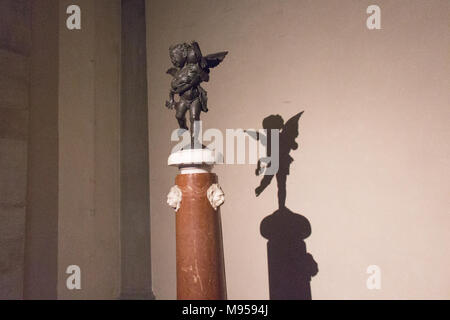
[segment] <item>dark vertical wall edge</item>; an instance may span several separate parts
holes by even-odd
[[[148,132],[148,111],[147,88],[145,0],[122,0],[122,54],[121,89],[121,299],[154,299],[151,283],[150,228],[149,177]]]
[[[31,56],[30,107],[28,158],[28,175],[25,247],[24,292],[24,299],[57,299],[58,213],[58,88],[59,52],[58,48],[59,38],[59,0],[32,1],[32,45]]]

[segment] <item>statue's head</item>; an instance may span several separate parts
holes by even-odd
[[[200,48],[197,42],[195,41],[193,41],[189,44],[188,49],[187,62],[190,63],[197,63],[201,61],[202,55]]]
[[[266,129],[277,129],[281,130],[283,128],[284,122],[283,118],[279,115],[278,114],[276,115],[271,115],[267,117],[263,120],[263,128]]]
[[[180,43],[175,45],[170,46],[169,51],[170,58],[174,66],[181,68],[183,67],[186,61],[188,54],[189,45],[185,43]]]

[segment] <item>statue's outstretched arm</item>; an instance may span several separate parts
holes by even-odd
[[[260,141],[262,145],[266,146],[267,144],[267,139],[266,135],[256,131],[249,130],[245,130],[243,131],[249,135],[249,136],[258,141]]]

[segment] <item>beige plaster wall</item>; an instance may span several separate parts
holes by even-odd
[[[171,149],[170,134],[176,127],[175,115],[164,107],[170,79],[165,73],[170,64],[167,48],[173,43],[196,39],[206,53],[223,50],[231,51],[222,66],[212,71],[211,82],[205,85],[209,95],[209,113],[202,115],[205,128],[261,128],[262,119],[271,114],[279,114],[286,120],[297,112],[306,110],[300,121],[299,149],[290,153],[294,160],[287,182],[287,207],[305,216],[311,222],[312,234],[306,241],[308,250],[318,263],[319,273],[311,282],[313,299],[383,299],[450,298],[450,235],[449,194],[450,190],[449,63],[448,1],[286,1],[253,0],[207,1],[148,0],[147,4],[148,30],[149,120],[150,155],[152,272],[154,293],[158,299],[175,299],[175,220],[173,211],[166,205],[166,195],[178,171],[167,167],[166,162]],[[215,168],[226,195],[226,203],[222,208],[223,231],[228,294],[229,299],[267,299],[268,295],[266,240],[258,233],[261,220],[276,209],[276,183],[271,184],[258,199],[253,192],[259,182],[252,165],[224,165]],[[366,28],[366,8],[374,2],[381,7],[382,29],[371,31]],[[381,267],[382,290],[368,290],[366,269],[370,264]]]

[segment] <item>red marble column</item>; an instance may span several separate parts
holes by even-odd
[[[179,174],[176,178],[176,184],[182,192],[182,199],[180,207],[176,214],[176,237],[177,281],[177,299],[182,300],[226,300],[226,290],[220,212],[219,208],[214,210],[207,197],[207,190],[212,184],[217,183],[217,175],[210,173],[194,173],[192,174]]]

